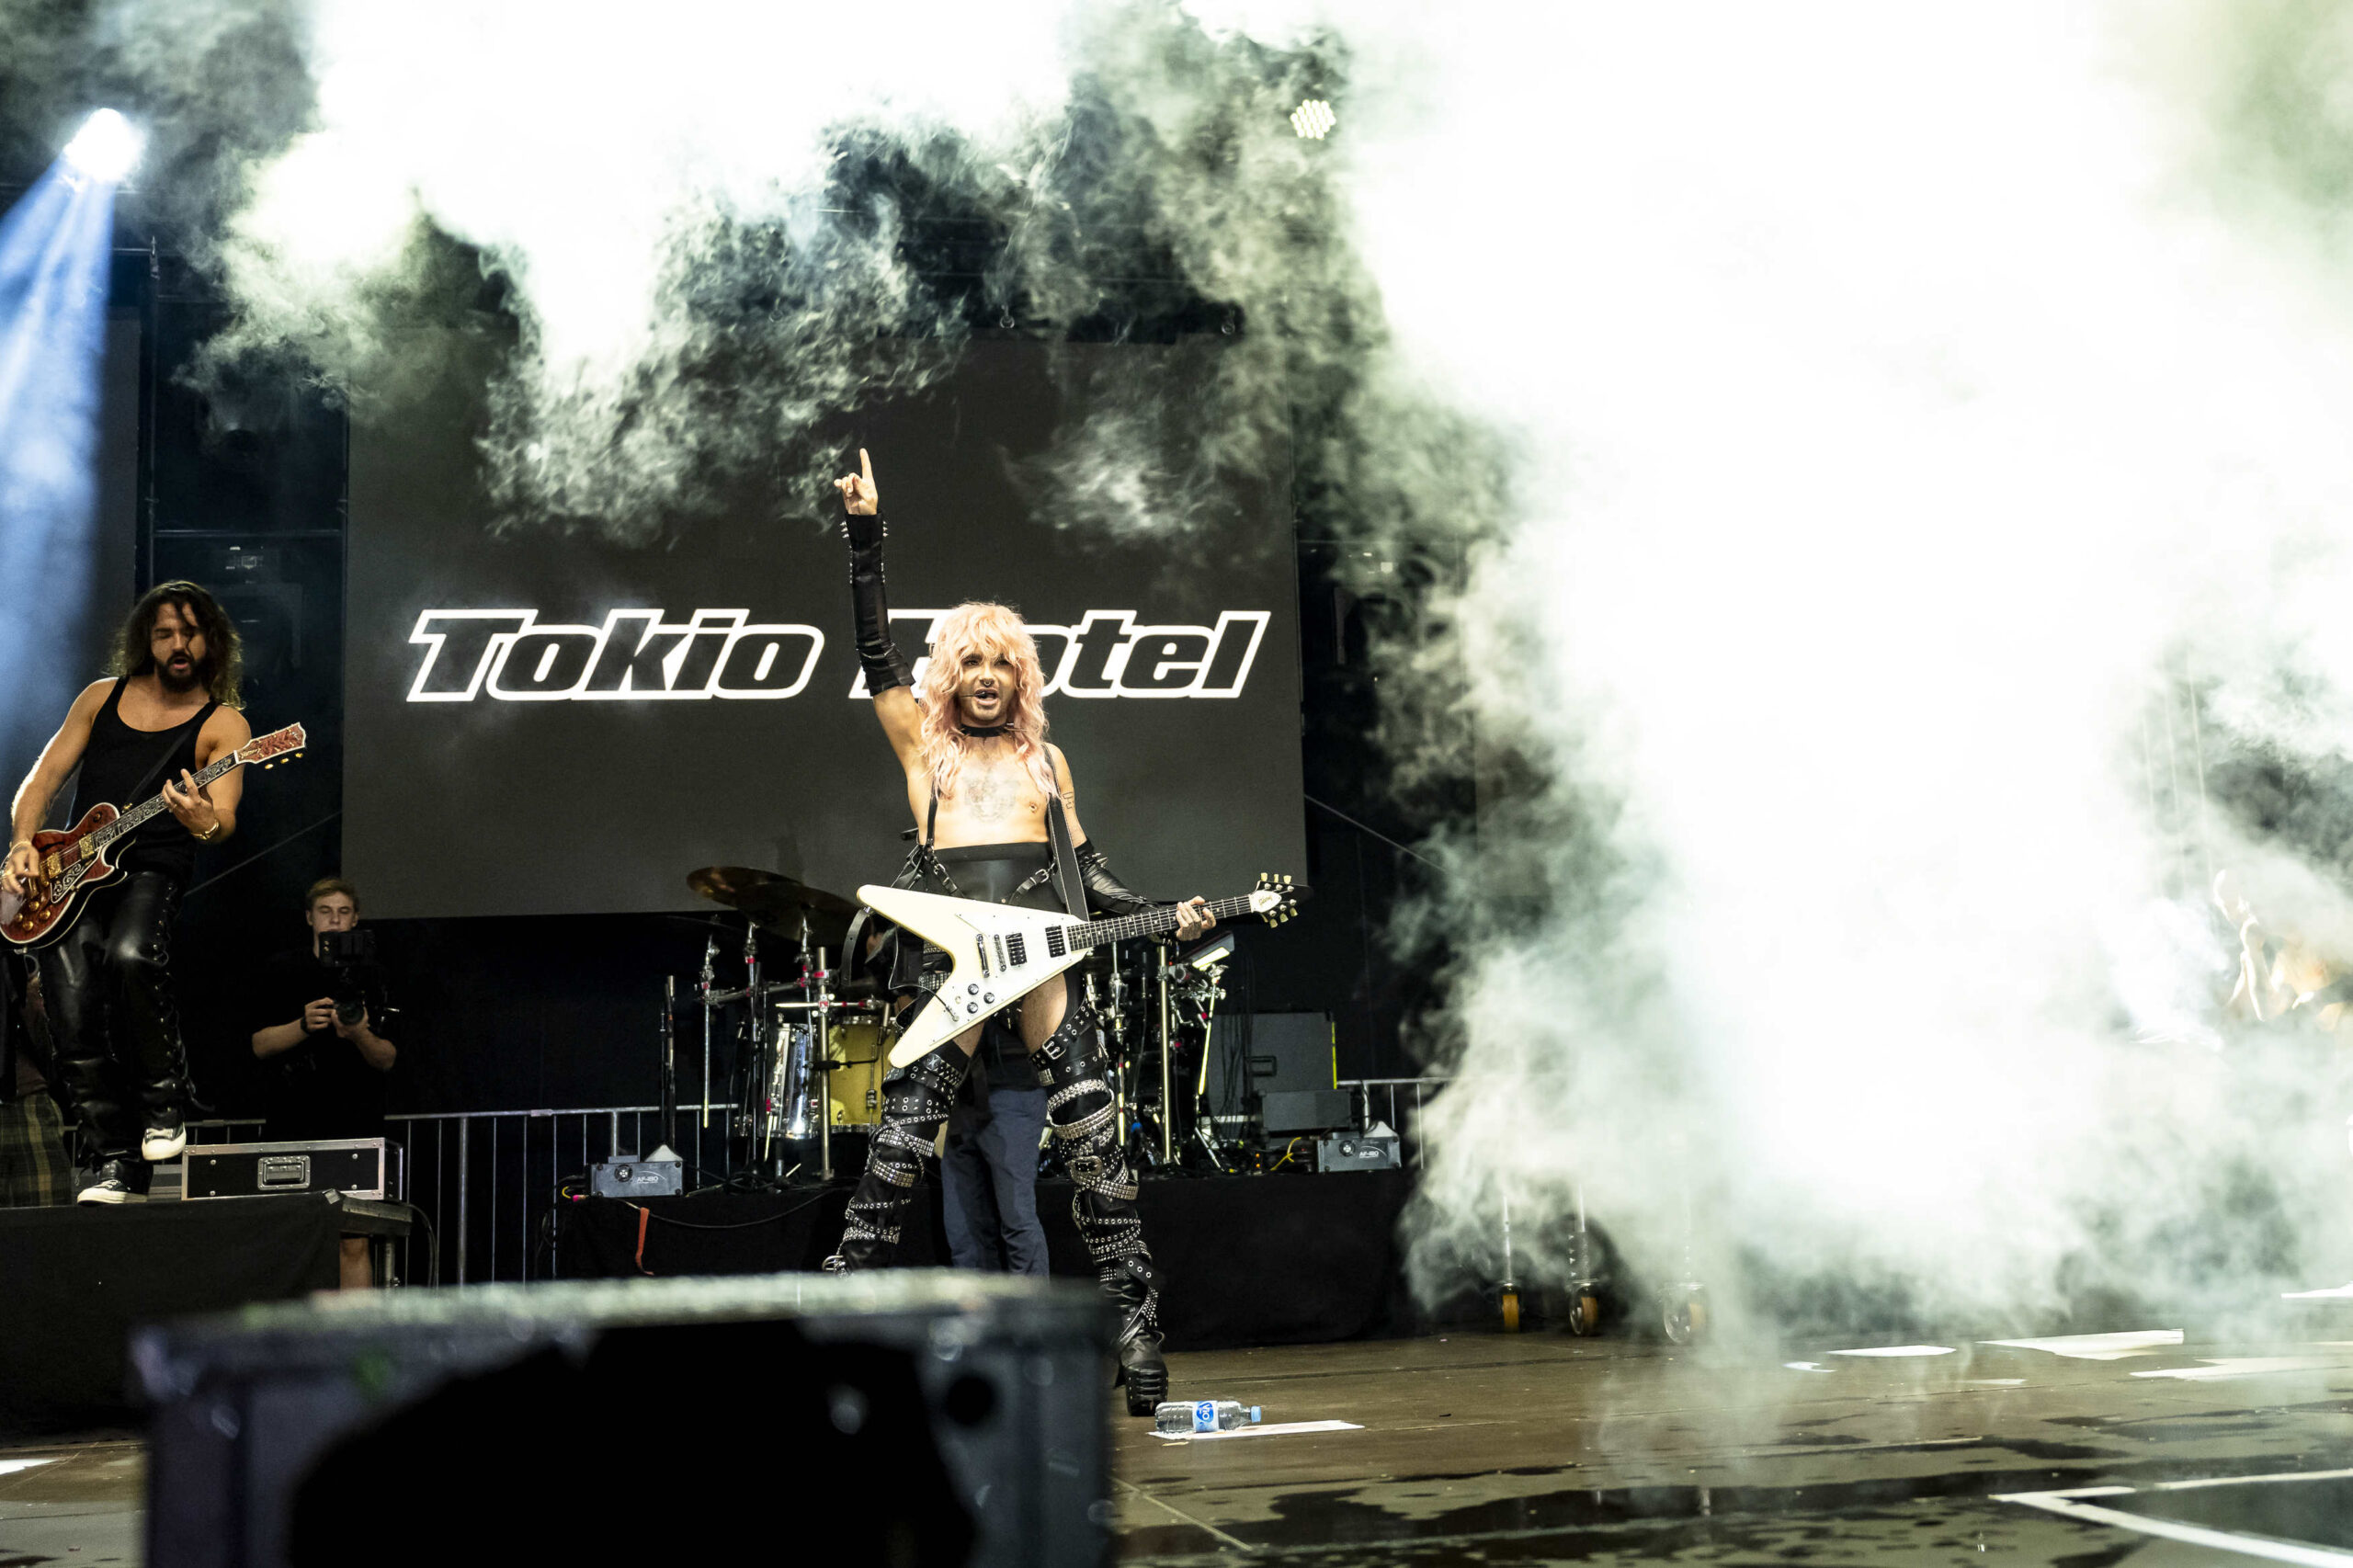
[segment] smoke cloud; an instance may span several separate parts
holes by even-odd
[[[2331,824],[2297,844],[2233,784],[2288,766],[2287,800],[2329,799],[2344,744],[2347,459],[2329,433],[2349,414],[2341,274],[2287,244],[2220,167],[2214,121],[2161,62],[2204,55],[2223,13],[2176,17],[2178,32],[2127,34],[2103,11],[2003,6],[1984,13],[1711,10],[1695,42],[1689,17],[1574,7],[1472,19],[1415,116],[1357,156],[1356,207],[1392,324],[1461,403],[1524,430],[1512,532],[1481,546],[1462,609],[1481,729],[1511,750],[1470,870],[1541,886],[1537,900],[1468,899],[1457,916],[1479,932],[1457,983],[1456,1086],[1436,1108],[1424,1264],[1492,1254],[1499,1209],[1557,1216],[1578,1181],[1652,1278],[1675,1278],[1689,1196],[1706,1278],[1819,1319],[1873,1310],[2026,1321],[2118,1293],[2176,1302],[2222,1285],[2238,1300],[2349,1270],[2341,1051],[2280,1029],[2253,1040],[2222,1025],[2238,943],[2207,900],[2211,874],[2229,867],[2271,924],[2320,942],[2344,928],[2342,835]],[[1431,244],[1409,192],[1442,188],[1527,265],[1517,290],[1461,282],[1461,248]],[[1476,91],[1482,60],[1553,61],[1541,95]]]
[[[2353,147],[2346,8],[2308,4],[1921,7],[1345,6],[1127,4],[838,7],[177,2],[100,9],[82,53],[44,43],[149,107],[161,172],[236,310],[209,364],[289,360],[368,409],[480,369],[431,358],[453,340],[488,363],[482,463],[508,526],[595,528],[649,543],[755,472],[817,508],[835,419],[934,376],[974,332],[1189,343],[1218,367],[1211,398],[1178,409],[1144,376],[1071,355],[1066,384],[1092,411],[1025,473],[1040,511],[1076,530],[1179,538],[1226,482],[1296,468],[1302,514],[1388,560],[1460,563],[1379,639],[1383,734],[1404,795],[1474,765],[1479,810],[1427,846],[1451,874],[1397,933],[1400,953],[1449,935],[1449,1006],[1418,1043],[1454,1081],[1435,1104],[1412,1256],[1426,1293],[1495,1269],[1502,1209],[1536,1277],[1560,1274],[1562,1224],[1580,1187],[1640,1276],[1679,1273],[1791,1320],[1958,1313],[2024,1325],[2227,1280],[2245,1295],[2348,1277],[2344,1051],[2306,1024],[2252,1030],[2228,1016],[2242,902],[2310,953],[2351,961],[2353,591],[2353,339],[2343,306]],[[1339,106],[1329,143],[1301,141],[1284,117],[1306,95]]]

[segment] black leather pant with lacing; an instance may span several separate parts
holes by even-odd
[[[78,1121],[86,1162],[134,1156],[145,1128],[180,1125],[187,1089],[186,1056],[169,974],[170,941],[179,897],[178,880],[159,871],[133,871],[116,887],[97,891],[67,934],[38,955],[59,1082]]]
[[[1075,1185],[1072,1212],[1102,1290],[1117,1311],[1120,1373],[1131,1414],[1149,1415],[1168,1386],[1158,1314],[1157,1278],[1136,1208],[1137,1186],[1127,1166],[1098,1031],[1078,985],[1064,976],[1066,1006],[1061,1024],[1030,1052],[1048,1096],[1048,1120]],[[835,1272],[885,1266],[895,1256],[906,1208],[933,1155],[937,1138],[972,1062],[952,1039],[884,1080],[880,1125],[871,1141],[867,1167],[850,1199],[844,1241],[825,1267]]]

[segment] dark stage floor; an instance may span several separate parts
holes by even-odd
[[[1170,1443],[1122,1420],[1118,1443],[1120,1558],[1128,1564],[1241,1562],[1331,1565],[1581,1562],[2133,1564],[2137,1568],[2262,1560],[2353,1565],[2353,1478],[2251,1481],[2353,1468],[2353,1343],[2330,1343],[2328,1326],[2305,1343],[2162,1345],[2110,1360],[1948,1341],[1953,1355],[1864,1358],[1786,1350],[1771,1355],[1491,1334],[1172,1357],[1178,1392],[1259,1403],[1269,1424],[1339,1420],[1361,1428]],[[136,1562],[141,1454],[135,1442],[101,1440],[0,1450],[0,1564]],[[2012,1499],[2091,1488],[2102,1494]]]
[[[1172,1357],[1178,1392],[1260,1403],[1268,1424],[1339,1418],[1364,1429],[1175,1443],[1126,1425],[1119,1440],[1121,1557],[1130,1563],[1218,1561],[1347,1564],[1699,1562],[2132,1564],[2143,1568],[2245,1559],[2222,1544],[2179,1542],[2001,1497],[2115,1484],[2143,1491],[2058,1504],[2306,1541],[2284,1561],[2353,1562],[2353,1481],[2315,1481],[2147,1492],[2154,1482],[2329,1471],[2353,1464],[2353,1344],[2172,1345],[2108,1361],[1949,1340],[1953,1355],[1876,1358],[1782,1350],[1775,1356],[1535,1336],[1481,1335]]]

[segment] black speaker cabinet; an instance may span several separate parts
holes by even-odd
[[[154,1568],[490,1562],[642,1562],[749,1555],[865,1564],[1091,1565],[1108,1556],[1109,1318],[1097,1293],[1084,1285],[939,1270],[392,1290],[171,1323],[133,1336],[133,1374],[152,1410],[146,1560]]]
[[[1331,1020],[1324,1013],[1258,1013],[1212,1016],[1209,1045],[1207,1096],[1215,1113],[1240,1109],[1246,1096],[1333,1090],[1336,1084],[1336,1049]]]

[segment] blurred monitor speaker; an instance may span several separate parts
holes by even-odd
[[[1353,1094],[1334,1088],[1311,1090],[1269,1092],[1262,1096],[1263,1129],[1268,1136],[1328,1131],[1351,1125]]]
[[[1336,1049],[1332,1020],[1324,1013],[1279,1012],[1212,1017],[1211,1030],[1207,1093],[1211,1108],[1219,1113],[1243,1109],[1249,1096],[1334,1090],[1336,1086]]]
[[[777,1542],[840,1513],[830,1564],[956,1562],[973,1568],[1093,1568],[1110,1557],[1107,1313],[1091,1285],[895,1269],[871,1274],[550,1283],[348,1293],[327,1307],[295,1301],[137,1329],[129,1358],[150,1411],[146,1562],[155,1568],[223,1568],[313,1562],[661,1562],[710,1528],[692,1503],[756,1498]]]

